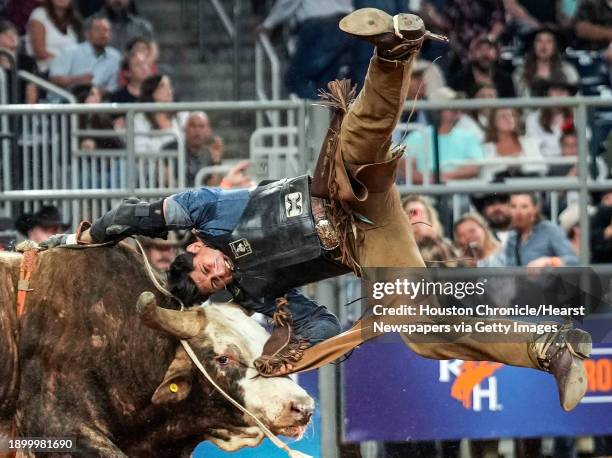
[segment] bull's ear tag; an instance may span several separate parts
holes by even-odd
[[[289,218],[299,216],[303,214],[303,198],[301,192],[294,192],[285,195],[285,204],[286,216]]]
[[[165,374],[164,379],[156,390],[152,397],[153,404],[158,405],[168,403],[174,403],[182,401],[187,398],[191,390],[192,380],[192,370],[193,366],[189,357],[180,345],[176,352],[175,357]]]

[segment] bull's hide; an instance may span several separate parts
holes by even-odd
[[[136,310],[137,299],[143,291],[156,291],[144,270],[140,256],[128,247],[119,246],[114,248],[94,248],[86,250],[55,249],[41,253],[39,266],[32,276],[25,314],[19,323],[15,314],[15,293],[21,255],[0,253],[0,435],[5,435],[16,425],[19,437],[76,437],[79,453],[91,456],[187,456],[200,441],[210,438],[227,450],[257,444],[262,436],[248,420],[200,378],[180,347],[176,338],[145,327]],[[197,314],[203,329],[190,342],[212,375],[235,399],[253,409],[276,433],[300,434],[310,415],[298,418],[292,405],[311,406],[312,400],[298,387],[287,379],[265,379],[250,372],[253,360],[259,353],[267,335],[237,308],[199,307]],[[158,295],[159,304],[171,307]]]

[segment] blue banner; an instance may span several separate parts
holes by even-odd
[[[459,360],[439,361],[422,358],[411,351],[398,338],[388,342],[371,342],[358,349],[344,365],[344,393],[345,441],[350,442],[369,440],[400,441],[441,439],[593,435],[612,434],[612,346],[595,348],[592,358],[586,361],[589,389],[581,404],[571,412],[565,412],[560,408],[556,383],[551,375],[537,370],[513,367],[491,362],[466,362]]]

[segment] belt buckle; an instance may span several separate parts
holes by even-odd
[[[336,231],[332,224],[326,219],[320,219],[316,224],[315,228],[317,232],[322,248],[329,251],[338,248],[340,245],[340,240]]]

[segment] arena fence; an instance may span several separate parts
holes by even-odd
[[[185,153],[178,133],[166,131],[147,133],[134,131],[134,118],[139,113],[164,111],[181,112],[193,111],[270,114],[274,120],[284,119],[286,125],[262,126],[253,132],[249,145],[252,162],[251,172],[259,179],[277,178],[311,172],[330,116],[326,108],[296,100],[257,102],[251,101],[175,103],[166,104],[84,105],[69,104],[5,105],[0,107],[0,118],[2,159],[1,164],[0,209],[6,217],[15,214],[13,202],[23,202],[25,211],[35,209],[44,201],[59,203],[75,224],[79,219],[96,217],[113,205],[111,200],[134,195],[153,198],[170,194],[194,183],[185,183]],[[450,107],[467,110],[500,107],[531,108],[565,106],[574,108],[578,140],[578,177],[571,177],[522,179],[493,184],[475,180],[423,185],[404,184],[399,186],[401,194],[416,193],[437,196],[455,196],[481,192],[556,191],[560,192],[575,191],[580,195],[580,202],[587,202],[590,192],[612,189],[612,180],[596,181],[589,178],[589,147],[586,135],[590,110],[601,110],[612,106],[612,99],[595,97],[576,97],[572,98],[462,100],[449,103],[417,102],[417,110],[439,110]],[[79,118],[90,114],[125,117],[125,130],[79,130]],[[174,137],[178,146],[175,150],[145,151],[136,148],[140,138]],[[123,148],[85,150],[81,149],[80,140],[88,137],[117,139],[123,143]],[[581,260],[587,264],[589,255],[587,206],[581,204]],[[544,160],[549,163],[572,161],[562,158]],[[495,158],[481,164],[500,162]],[[406,110],[412,109],[412,103],[407,103]]]
[[[134,120],[138,113],[166,111],[177,112],[205,111],[209,112],[241,112],[271,110],[280,113],[287,111],[294,114],[281,116],[295,124],[291,127],[281,126],[272,131],[263,130],[254,132],[251,141],[255,159],[252,171],[259,179],[267,178],[269,171],[279,177],[298,173],[306,168],[300,152],[305,150],[306,106],[304,102],[277,102],[266,104],[250,102],[212,102],[206,103],[138,104],[114,105],[110,104],[88,105],[69,104],[5,105],[0,108],[0,123],[5,123],[4,140],[0,142],[1,152],[0,214],[10,217],[22,211],[35,211],[44,203],[58,204],[74,225],[83,219],[96,218],[113,206],[117,199],[135,195],[145,198],[162,197],[195,184],[186,182],[186,163],[184,147],[180,132],[167,130],[152,132],[140,132],[134,129]],[[84,129],[82,119],[91,115],[125,118],[125,129]],[[81,141],[90,137],[101,143],[111,139],[120,146],[110,148],[84,148]],[[155,145],[160,136],[164,142],[177,145],[171,148],[148,147],[146,139]]]

